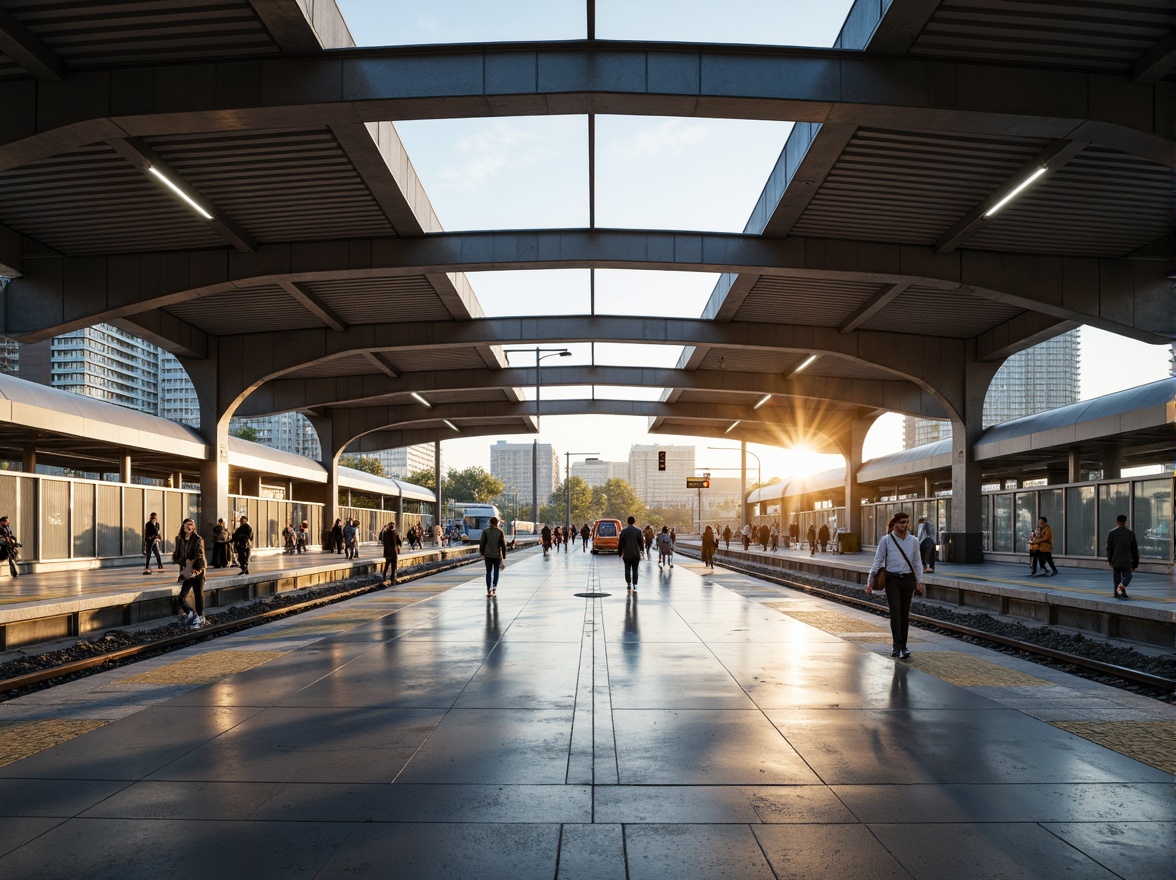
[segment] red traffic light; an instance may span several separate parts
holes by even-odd
[[[658,452],[658,471],[666,471],[666,452],[662,450]]]

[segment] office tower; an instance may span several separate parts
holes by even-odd
[[[987,427],[1075,403],[1080,399],[1080,363],[1081,349],[1078,329],[1058,336],[1011,356],[999,369],[990,384],[983,408],[983,427]],[[904,420],[904,448],[911,448],[951,437],[950,422],[907,416]]]
[[[627,461],[619,462],[607,461],[597,458],[588,458],[581,462],[572,462],[570,469],[570,476],[580,478],[588,485],[594,487],[602,486],[608,479],[617,478],[629,481],[629,465]]]
[[[384,469],[384,475],[388,477],[404,478],[413,473],[423,470],[432,471],[435,465],[434,458],[434,449],[432,444],[417,444],[412,446],[377,451],[358,454],[363,457],[371,457],[379,460]]]
[[[640,444],[631,446],[629,458],[629,482],[638,496],[647,507],[656,508],[689,505],[696,492],[686,488],[686,477],[695,476],[695,446],[686,446],[651,444],[647,445]],[[663,450],[666,454],[666,470],[659,471],[659,454]]]
[[[504,484],[504,494],[517,493],[521,504],[530,505],[532,494],[532,443],[511,443],[501,440],[490,446],[490,474]],[[544,506],[560,481],[560,461],[551,444],[539,443],[537,449],[538,475],[538,504]]]

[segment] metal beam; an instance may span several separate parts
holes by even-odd
[[[899,297],[904,291],[910,287],[910,283],[900,282],[887,285],[883,287],[860,306],[838,327],[838,332],[845,334],[855,330],[880,311],[887,305]]]
[[[107,143],[118,153],[145,176],[153,181],[167,192],[169,198],[176,198],[174,194],[149,171],[153,167],[190,198],[195,200],[213,218],[208,221],[199,218],[198,222],[206,222],[224,239],[240,251],[248,252],[257,251],[257,242],[234,222],[217,209],[211,201],[205,197],[149,146],[136,138],[108,138]]]
[[[333,240],[264,244],[253,255],[214,250],[37,260],[36,271],[10,283],[6,334],[30,342],[97,323],[214,294],[241,292],[285,279],[302,282],[493,270],[552,268],[614,268],[743,273],[821,279],[914,284],[998,301],[1065,320],[1073,320],[1153,344],[1167,344],[1176,329],[1165,262],[958,250],[942,255],[925,246],[793,237],[781,241],[723,233],[679,233],[618,230],[530,230],[439,234],[412,239]]]
[[[1086,140],[1166,164],[1174,163],[1164,115],[1155,109],[1172,104],[1171,83],[1131,83],[1118,76],[1050,69],[873,56],[837,49],[586,41],[329,50],[314,58],[208,62],[88,71],[71,75],[54,102],[56,113],[37,113],[37,96],[15,86],[0,86],[0,101],[9,106],[10,122],[0,136],[0,171],[106,139],[112,124],[131,136],[250,130],[406,119],[473,118],[508,115],[604,114],[742,118]]]
[[[1176,32],[1169,32],[1168,35],[1154,45],[1135,62],[1132,71],[1132,79],[1138,83],[1149,83],[1158,82],[1166,78],[1176,67]]]
[[[59,83],[65,81],[67,74],[65,65],[58,55],[51,50],[8,11],[0,6],[0,53],[5,54],[37,79],[46,82]]]
[[[322,321],[333,330],[338,331],[346,330],[348,326],[326,303],[303,284],[287,279],[279,279],[277,284],[304,307]]]
[[[1032,175],[1040,169],[1045,169],[1035,179],[1032,186],[1037,189],[1051,176],[1063,167],[1090,144],[1084,142],[1059,139],[1046,146],[970,212],[962,218],[937,241],[934,247],[936,253],[949,253],[965,242],[993,219],[987,213],[1010,195]]]

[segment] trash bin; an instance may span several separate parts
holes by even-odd
[[[850,532],[844,532],[840,534],[840,547],[842,553],[859,552],[861,551],[860,537],[858,533]]]

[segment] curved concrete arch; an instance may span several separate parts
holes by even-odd
[[[310,330],[253,333],[219,338],[218,362],[233,365],[233,369],[219,370],[218,397],[229,414],[235,413],[246,398],[264,383],[303,367],[363,352],[440,349],[476,345],[530,345],[555,343],[614,341],[674,345],[707,345],[732,348],[767,349],[803,354],[818,353],[860,362],[913,383],[930,394],[951,418],[961,413],[963,365],[969,360],[969,345],[966,341],[859,330],[845,335],[832,328],[735,322],[719,323],[702,319],[556,316],[532,318],[487,318],[465,322],[427,322],[353,326],[344,331]],[[933,384],[926,376],[936,377],[943,387]],[[894,364],[901,353],[902,368]]]
[[[830,401],[863,406],[879,406],[891,411],[934,418],[947,417],[939,404],[926,392],[907,380],[841,379],[802,375],[785,380],[784,375],[731,371],[612,366],[553,366],[543,367],[542,378],[544,387],[599,385],[715,391],[756,399],[767,393],[788,400]],[[324,407],[396,403],[385,399],[393,395],[427,394],[485,388],[489,377],[499,386],[526,387],[535,385],[534,368],[511,368],[499,371],[476,369],[413,372],[394,379],[381,373],[342,378],[280,379],[265,383],[244,401],[235,414],[240,417],[259,417],[291,411]]]
[[[465,272],[565,268],[609,268],[732,273],[930,287],[1003,303],[1063,320],[1071,320],[1160,345],[1176,332],[1165,261],[1034,255],[960,249],[941,255],[931,247],[837,239],[790,237],[777,240],[742,234],[632,230],[512,230],[508,231],[436,233],[417,238],[375,238],[271,243],[245,254],[227,248],[167,253],[42,259],[35,262],[35,273],[12,280],[6,292],[5,334],[29,343],[101,321],[130,318],[202,297],[243,291],[264,285]],[[994,337],[989,346],[996,352],[1002,340]]]
[[[485,117],[507,115],[602,114],[769,119],[892,128],[899,119],[905,129],[1022,135],[1096,142],[1163,162],[1171,162],[1161,107],[1172,106],[1170,83],[1133,83],[1119,76],[1036,68],[888,57],[838,49],[592,41],[448,45],[328,50],[309,58],[191,63],[75,72],[53,88],[54,113],[40,113],[45,87],[22,81],[0,85],[8,121],[0,140],[0,171],[111,138],[413,119]]]

